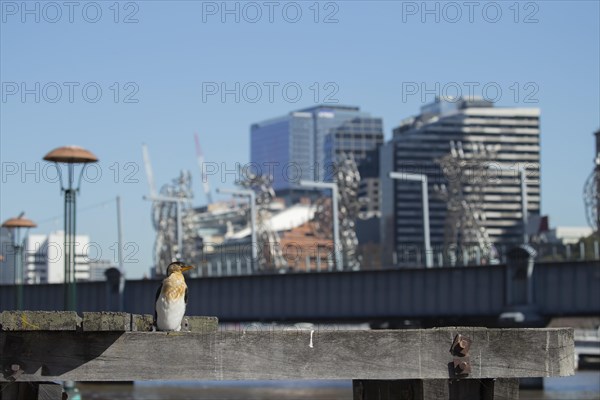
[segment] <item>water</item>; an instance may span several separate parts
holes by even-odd
[[[83,400],[268,400],[352,400],[352,390],[351,381],[250,381],[230,382],[139,382],[133,385],[80,385]],[[575,376],[562,378],[546,378],[544,382],[544,390],[521,390],[520,398],[527,400],[600,400],[600,371],[578,371]]]
[[[544,378],[544,391],[535,391],[521,390],[520,395],[520,399],[550,399],[563,400],[596,399],[600,399],[600,371],[592,371],[585,370],[577,372],[574,376],[561,378]]]

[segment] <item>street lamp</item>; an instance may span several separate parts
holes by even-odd
[[[75,267],[76,263],[75,250],[76,216],[76,196],[79,191],[86,164],[90,163],[94,163],[98,161],[97,157],[89,151],[77,146],[66,146],[53,149],[42,159],[55,163],[61,187],[61,190],[64,194],[64,250],[65,254],[64,271],[64,306],[65,310],[76,311],[76,286]],[[63,182],[63,177],[62,170],[58,164],[66,164],[68,173],[66,182]],[[75,181],[75,168],[76,164],[83,164],[76,183]]]
[[[258,255],[257,250],[257,243],[256,214],[256,195],[253,190],[243,189],[238,190],[226,189],[217,188],[217,193],[230,194],[241,196],[245,196],[249,197],[250,204],[251,218],[251,233],[252,269],[255,270],[255,264],[257,260]]]
[[[328,189],[332,190],[333,228],[334,250],[335,259],[336,267],[339,271],[343,268],[341,256],[341,252],[339,232],[338,207],[338,188],[336,183],[332,182],[321,182],[301,180],[299,183],[300,186],[316,188],[323,189]]]
[[[423,174],[400,172],[390,172],[388,176],[392,179],[395,179],[421,182],[422,190],[423,225],[424,236],[425,252],[426,267],[430,269],[433,265],[433,255],[431,250],[430,235],[429,209],[428,198],[428,180],[427,175]]]
[[[23,310],[23,257],[24,241],[29,228],[33,228],[37,226],[33,221],[23,218],[24,212],[22,212],[18,217],[9,219],[3,222],[1,226],[9,231],[12,241],[13,253],[15,257],[14,262],[14,283],[16,286],[16,310]],[[21,235],[22,228],[25,230],[25,234]]]

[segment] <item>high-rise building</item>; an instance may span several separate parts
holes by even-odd
[[[437,99],[434,103],[423,106],[420,115],[406,119],[393,132],[393,138],[380,149],[380,172],[382,189],[381,234],[385,263],[424,265],[423,212],[420,182],[393,180],[388,177],[390,171],[424,174],[428,176],[430,234],[434,261],[446,263],[445,235],[455,222],[447,220],[447,202],[444,198],[442,185],[451,186],[448,177],[461,180],[463,204],[468,210],[470,202],[477,202],[483,214],[474,216],[498,252],[509,246],[522,243],[526,227],[523,221],[521,187],[519,168],[525,168],[525,181],[528,214],[532,216],[540,212],[540,113],[538,108],[502,108],[480,98],[465,99]],[[453,171],[442,171],[439,160],[452,151],[451,141],[458,147],[467,176],[452,176]],[[486,162],[468,165],[483,148],[490,156]]]
[[[378,155],[379,148],[383,143],[383,123],[381,118],[367,117],[357,117],[343,124],[326,135],[324,144],[325,160],[325,181],[331,181],[334,173],[333,169],[336,162],[346,157],[354,158],[361,177],[358,193],[361,204],[361,217],[368,218],[379,215],[380,192],[379,191]]]
[[[365,200],[361,202],[360,214],[361,212],[361,218],[380,218],[381,193],[381,185],[379,169],[379,152],[382,144],[379,144],[376,149],[369,151],[364,159],[359,163],[358,168],[361,178],[358,197]],[[379,237],[379,232],[376,236]]]
[[[358,117],[344,123],[340,126],[331,130],[325,137],[324,145],[325,165],[329,165],[333,163],[340,157],[352,157],[358,164],[367,157],[369,152],[379,147],[383,142],[383,123],[381,118],[369,117]]]
[[[279,192],[288,192],[298,188],[298,182],[303,179],[320,181],[324,179],[326,171],[325,137],[331,131],[356,118],[369,118],[369,113],[361,112],[358,107],[330,105],[321,105],[291,112],[287,115],[253,124],[251,128],[251,147],[250,158],[253,168],[259,169],[262,174],[270,174],[273,178],[273,188]]]
[[[24,282],[28,284],[49,283],[64,283],[64,231],[57,231],[47,235],[41,234],[30,234],[26,239],[24,252],[24,269],[25,273]],[[76,235],[75,240],[75,275],[76,281],[87,281],[91,280],[90,271],[90,259],[88,255],[92,251],[89,236],[85,235]]]

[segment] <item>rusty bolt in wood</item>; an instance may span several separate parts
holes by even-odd
[[[454,371],[457,376],[462,375],[467,375],[472,372],[471,371],[471,366],[469,357],[465,357],[461,358],[454,358],[453,365],[454,363]]]
[[[472,341],[472,340],[458,333],[454,338],[452,345],[450,349],[451,354],[455,356],[453,360],[454,372],[455,376],[461,376],[468,375],[471,371],[470,359],[468,355]]]
[[[10,377],[11,380],[17,380],[24,372],[24,371],[19,364],[12,364],[10,368],[12,373],[12,374]]]
[[[467,356],[469,352],[472,340],[460,334],[457,334],[454,339],[450,351],[455,356],[463,357]]]

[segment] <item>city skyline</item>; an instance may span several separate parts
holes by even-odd
[[[102,244],[98,245],[98,242],[91,240],[96,256],[88,256],[89,260],[85,260],[87,265],[89,262],[102,261],[107,260],[115,264],[117,263],[116,242],[110,242],[108,247],[105,249]],[[46,236],[55,231],[60,232],[62,224],[62,215],[57,214],[50,219],[42,220],[41,225],[52,223],[53,227],[48,231],[42,231],[38,228],[31,231],[30,236],[37,237]],[[90,205],[83,205],[79,211],[85,216],[86,213],[91,212],[100,208],[106,209],[113,206],[113,200],[109,199],[102,202]],[[131,260],[127,261],[133,261],[133,263],[137,264],[136,258],[135,258],[139,250],[137,242],[126,240],[124,245],[128,246],[130,253],[125,255],[125,257],[131,256]],[[200,187],[200,182],[195,181],[194,184],[194,193],[196,198],[200,197],[201,204],[206,204],[206,201]],[[40,166],[38,172],[39,177],[43,179],[43,177],[49,178],[51,173],[50,167],[44,166]],[[212,192],[216,193],[215,189],[220,186],[216,176],[211,176],[208,178],[212,186]],[[253,163],[251,161],[245,164],[239,163],[242,167],[241,171],[236,172],[236,179],[243,177],[245,173],[243,167],[244,166],[249,166]],[[421,107],[421,112],[425,112],[429,107],[435,105],[436,101]],[[208,162],[205,166],[206,170],[211,171],[214,164],[212,162]],[[414,117],[414,115],[408,116],[402,119],[401,125],[406,123],[406,121]],[[231,170],[225,170],[225,177],[230,175],[234,172]],[[145,186],[147,183],[145,174],[140,178],[144,181],[142,182]],[[92,236],[87,232],[82,232],[81,235],[88,236]],[[338,129],[333,127],[330,133],[335,133]],[[102,251],[107,249],[111,252],[109,253],[102,254]],[[399,129],[399,127],[395,127],[391,130],[395,131]],[[576,226],[574,225],[564,224],[560,226]],[[147,271],[143,271],[143,275],[147,276]],[[51,177],[48,181],[55,181]],[[290,115],[295,112],[291,109]],[[84,173],[84,186],[86,178]],[[389,137],[387,143],[391,143]],[[450,110],[443,110],[444,113]],[[343,105],[339,105],[337,106],[347,107]],[[552,226],[557,226],[557,224],[552,224]],[[127,265],[125,265],[126,271],[127,273]],[[537,201],[538,205],[540,203],[538,199]],[[114,170],[115,174],[118,172]],[[116,226],[116,219],[115,221],[115,228]],[[87,183],[93,183],[92,181]],[[159,187],[161,184],[159,181]],[[217,182],[213,181],[217,180]]]
[[[430,239],[434,255],[445,259],[458,257],[466,264],[482,257],[491,260],[501,258],[509,247],[528,242],[528,236],[538,234],[541,197],[539,186],[543,179],[540,175],[540,110],[536,108],[497,107],[481,98],[471,98],[458,101],[443,99],[422,107],[420,114],[407,119],[394,130],[394,137],[381,149],[381,189],[389,195],[382,197],[381,236],[384,240],[384,259],[391,260],[394,253],[412,253],[403,263],[415,263],[415,256],[423,260],[423,234],[421,186],[418,182],[394,181],[388,178],[389,170],[427,175],[429,197],[428,206]]]
[[[158,186],[168,182],[184,167],[192,171],[196,205],[205,203],[192,143],[194,130],[199,132],[206,161],[233,171],[236,162],[247,163],[250,123],[330,101],[357,106],[383,119],[385,140],[402,119],[414,115],[437,94],[474,91],[479,95],[485,86],[500,106],[541,107],[542,214],[550,214],[552,225],[586,225],[582,194],[583,185],[593,166],[593,132],[599,128],[598,4],[594,2],[564,2],[540,3],[536,23],[525,23],[525,9],[516,24],[511,10],[505,8],[502,20],[495,24],[478,17],[473,23],[463,20],[456,24],[404,13],[401,5],[381,3],[371,9],[347,2],[338,3],[337,23],[314,23],[312,10],[304,9],[305,19],[296,24],[280,21],[253,24],[225,21],[208,14],[204,23],[201,4],[175,4],[167,8],[141,2],[134,24],[113,23],[113,11],[106,8],[98,25],[80,21],[51,24],[43,20],[24,22],[4,11],[0,39],[2,95],[0,130],[2,181],[0,216],[2,221],[23,211],[40,225],[31,233],[45,233],[62,228],[62,201],[54,175],[40,159],[51,149],[73,143],[89,149],[99,157],[100,178],[89,175],[78,198],[78,232],[90,235],[108,255],[117,236],[115,203],[110,199],[122,196],[124,213],[124,239],[138,246],[134,258],[140,261],[125,264],[128,277],[140,277],[152,263],[154,232],[151,225],[150,203],[141,200],[148,192],[141,153],[141,143],[148,143]],[[234,175],[210,175],[211,186],[233,187]],[[293,90],[300,86],[303,96],[293,104]],[[104,97],[94,103],[93,93],[100,86]],[[32,92],[22,100],[21,82]],[[222,100],[223,84],[233,92]],[[333,11],[321,9],[320,22]],[[262,97],[254,103],[257,86],[262,89]],[[55,103],[57,87],[61,88],[63,97]],[[269,102],[269,87],[275,88],[273,102]],[[69,101],[69,88],[75,88],[73,102]],[[133,11],[121,10],[120,21]],[[285,97],[280,89],[288,84],[289,92]],[[170,30],[153,32],[158,25]],[[313,43],[304,50],[298,43]],[[88,207],[101,203],[105,205],[85,211]],[[84,97],[80,89],[86,85],[88,90]],[[493,93],[499,86],[502,96]]]

